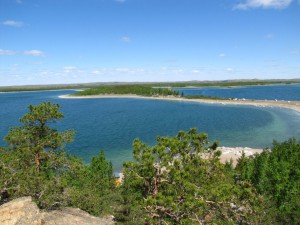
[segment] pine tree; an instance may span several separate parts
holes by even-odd
[[[54,207],[58,204],[60,204],[61,192],[66,184],[63,180],[63,175],[70,167],[69,155],[64,150],[65,144],[73,140],[74,131],[68,130],[60,133],[57,129],[51,128],[50,124],[55,122],[63,118],[63,114],[59,112],[60,106],[49,102],[44,102],[37,106],[29,105],[29,113],[25,114],[20,120],[23,125],[11,129],[5,139],[9,147],[1,151],[4,160],[3,164],[6,170],[0,172],[2,176],[7,178],[1,188],[2,192],[6,192],[11,198],[29,195],[36,199],[41,207]]]
[[[254,221],[253,215],[259,214],[254,206],[259,204],[260,200],[252,187],[242,184],[236,184],[233,178],[227,175],[229,170],[220,162],[219,157],[221,152],[217,150],[217,143],[209,144],[208,136],[203,133],[197,133],[196,129],[192,129],[187,132],[181,131],[174,137],[158,137],[156,146],[151,147],[138,140],[134,141],[133,146],[134,162],[128,162],[124,164],[125,181],[123,187],[124,202],[123,219],[132,224],[142,223],[191,224],[197,223],[202,224],[230,224],[243,223]],[[138,219],[136,215],[140,215]]]

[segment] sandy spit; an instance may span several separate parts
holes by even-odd
[[[250,105],[260,107],[274,107],[285,108],[300,112],[300,101],[287,101],[265,100],[243,100],[239,99],[235,100],[221,100],[199,99],[187,99],[179,97],[167,96],[151,97],[147,97],[135,95],[99,95],[81,96],[61,95],[60,98],[73,98],[77,99],[94,98],[132,98],[153,99],[162,100],[177,101],[194,102],[210,104],[234,105]]]
[[[238,159],[241,157],[243,152],[244,152],[246,157],[253,156],[251,155],[259,154],[263,152],[263,149],[257,149],[245,147],[217,147],[219,148],[217,149],[222,151],[222,155],[220,156],[220,160],[223,164],[224,163],[227,161],[229,162],[231,158],[233,161],[233,165],[235,168]]]

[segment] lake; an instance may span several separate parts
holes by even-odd
[[[218,140],[221,146],[237,147],[238,146],[258,148],[271,147],[273,140],[283,141],[291,137],[300,138],[300,113],[288,109],[248,106],[215,105],[199,103],[127,98],[103,99],[61,99],[57,96],[74,92],[71,90],[7,93],[0,93],[0,145],[5,146],[3,138],[8,132],[10,127],[19,126],[18,119],[27,112],[27,107],[30,103],[35,105],[45,101],[61,104],[61,109],[65,116],[63,120],[53,125],[62,131],[69,128],[76,130],[75,141],[67,146],[68,150],[80,157],[88,163],[92,156],[96,155],[103,149],[107,158],[113,162],[115,170],[121,170],[123,160],[132,160],[132,142],[136,137],[150,145],[155,144],[156,136],[175,135],[180,130],[187,130],[192,127],[197,127],[198,131],[208,133],[210,140]]]
[[[257,100],[273,100],[300,101],[300,84],[294,84],[290,85],[276,85],[254,86],[230,87],[226,87],[222,88],[218,87],[191,88],[174,88],[174,90],[177,90],[185,95],[199,95],[212,96],[226,98],[250,99]]]

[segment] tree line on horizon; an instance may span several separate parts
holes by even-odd
[[[275,141],[271,151],[265,150],[262,154],[249,157],[242,156],[234,169],[231,161],[223,165],[220,161],[221,152],[217,148],[218,142],[210,143],[207,133],[198,133],[194,127],[188,131],[181,131],[173,137],[158,137],[156,146],[148,146],[137,138],[133,142],[133,155],[135,160],[130,162],[124,162],[124,181],[121,186],[116,185],[111,162],[106,159],[104,152],[100,151],[98,156],[94,156],[89,164],[84,164],[82,160],[72,155],[65,150],[66,144],[72,141],[75,133],[73,130],[59,131],[54,127],[55,122],[63,118],[59,105],[45,102],[37,106],[29,105],[29,112],[20,119],[22,125],[10,129],[5,139],[8,147],[0,147],[0,204],[22,196],[31,196],[40,208],[48,210],[63,207],[78,207],[96,216],[108,214],[113,214],[118,223],[131,224],[300,224],[300,142],[293,138],[281,143]]]
[[[66,84],[54,84],[32,85],[4,86],[0,87],[0,92],[28,91],[41,91],[50,90],[73,89],[83,89],[83,90],[91,88],[95,88],[105,86],[117,86],[132,85],[156,87],[186,87],[190,86],[201,87],[206,87],[217,86],[221,87],[242,86],[267,85],[278,84],[300,84],[300,79],[265,80],[252,79],[254,80],[234,80],[212,81],[195,81],[161,82],[102,82],[88,83]]]

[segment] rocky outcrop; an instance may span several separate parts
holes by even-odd
[[[31,197],[22,197],[24,198],[19,198],[4,204],[0,206],[0,224],[3,225],[37,225],[42,224],[42,215],[36,204],[32,202]]]
[[[102,218],[94,217],[83,211],[79,209],[73,208],[64,208],[60,210],[55,210],[47,212],[41,212],[38,208],[36,204],[32,201],[31,197],[22,197],[9,202],[4,204],[0,206],[0,224],[3,225],[75,225],[98,225],[115,224],[111,217]]]
[[[42,220],[42,224],[49,225],[102,225],[108,225],[115,224],[112,219],[112,215],[104,218],[94,217],[89,214],[88,213],[77,208],[63,208],[60,210],[55,210],[50,212],[44,213],[44,216]]]

